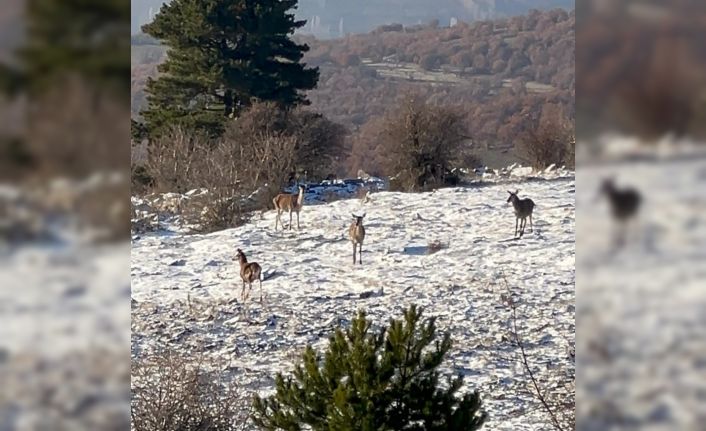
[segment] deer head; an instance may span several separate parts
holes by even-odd
[[[352,214],[352,216],[355,221],[356,226],[358,226],[362,225],[363,220],[366,214],[365,212],[362,216],[358,216],[354,214]]]

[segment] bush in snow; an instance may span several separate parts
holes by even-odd
[[[570,122],[562,117],[557,117],[549,119],[545,118],[541,119],[537,127],[533,129],[528,129],[520,139],[519,145],[520,155],[537,171],[543,170],[553,164],[559,166],[563,165],[570,168],[574,167],[575,143],[573,128]]]
[[[450,185],[458,183],[458,177],[452,173],[452,169],[459,166],[465,155],[464,143],[468,140],[463,120],[458,110],[447,107],[436,106],[412,96],[398,110],[388,113],[380,127],[381,149],[385,155],[384,170],[388,175],[394,175],[395,179],[390,186],[405,191],[414,191]]]
[[[133,361],[131,377],[132,390],[131,413],[132,431],[237,431],[247,429],[250,396],[233,383],[224,381],[221,375],[211,370],[222,369],[222,364],[207,363],[203,360],[189,360],[170,351],[169,353]]]
[[[330,339],[328,348],[322,357],[310,345],[304,352],[301,363],[295,367],[293,376],[276,375],[276,394],[266,398],[255,396],[253,420],[263,430],[297,429],[328,430],[332,429],[347,430],[479,430],[486,418],[478,392],[459,394],[462,384],[462,376],[442,382],[439,369],[452,345],[448,332],[438,341],[434,318],[422,320],[422,312],[412,305],[401,320],[391,319],[389,327],[375,331],[363,312],[359,313],[348,330],[337,329]]]

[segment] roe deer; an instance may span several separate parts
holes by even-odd
[[[518,222],[520,222],[519,237],[523,236],[526,225],[527,218],[529,217],[530,223],[530,232],[533,232],[532,214],[535,204],[530,198],[521,199],[517,196],[519,189],[514,192],[508,191],[510,195],[507,201],[508,203],[512,203],[516,218],[515,234],[514,235],[517,239],[518,231]]]
[[[292,213],[295,212],[297,217],[297,229],[300,229],[299,220],[299,213],[303,205],[304,199],[304,192],[307,186],[299,185],[299,190],[298,194],[290,194],[286,193],[278,194],[273,200],[274,205],[277,212],[275,227],[277,231],[278,222],[281,223],[284,231],[284,226],[281,220],[281,214],[285,211],[289,211],[290,220],[289,227],[290,231],[292,228]]]
[[[617,220],[622,222],[628,220],[636,214],[639,208],[641,201],[641,196],[637,191],[631,188],[617,189],[612,178],[604,179],[600,189],[600,193],[605,194],[608,198],[610,204],[613,217]]]
[[[237,249],[237,254],[236,256],[240,265],[240,275],[243,282],[241,293],[241,301],[245,301],[249,295],[252,289],[252,282],[258,279],[260,290],[260,302],[262,302],[263,295],[262,294],[262,287],[261,268],[259,264],[255,262],[248,262],[245,255],[241,249]],[[246,283],[248,286],[247,296],[245,292]]]
[[[613,178],[608,178],[603,180],[599,193],[606,195],[610,204],[612,217],[619,223],[615,227],[614,239],[616,248],[624,245],[626,233],[625,231],[627,222],[636,216],[642,200],[641,195],[635,189],[629,188],[618,189],[615,185]]]
[[[358,246],[358,252],[359,262],[362,266],[362,244],[364,240],[365,236],[365,230],[363,225],[363,221],[365,214],[361,216],[353,215],[354,221],[349,228],[349,237],[353,245],[353,263],[355,266],[356,260],[356,249]]]

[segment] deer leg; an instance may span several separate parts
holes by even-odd
[[[516,223],[514,237],[517,237],[518,231],[518,226],[519,218],[516,217]]]
[[[526,224],[527,220],[526,218],[522,218],[520,224],[520,237],[523,237]]]
[[[298,231],[300,229],[299,218],[299,211],[296,212],[297,218],[297,227]]]
[[[358,254],[359,260],[359,264],[363,265],[362,264],[362,243],[360,243],[359,246],[359,250]]]
[[[245,294],[245,290],[246,284],[244,280],[243,282],[241,292],[241,302],[244,302]]]
[[[529,217],[530,225],[530,232],[534,233],[533,232],[533,225],[532,216],[530,213]]]
[[[290,215],[289,230],[292,230],[292,211],[290,208],[289,215]]]
[[[353,243],[353,262],[354,266],[356,262],[356,245],[357,244]]]
[[[280,217],[281,211],[279,209],[275,209],[277,210],[277,213],[275,225],[275,231],[277,230],[278,222],[278,221],[281,222]]]
[[[260,296],[260,302],[262,302],[263,298],[262,284],[262,280],[260,278],[259,280]]]

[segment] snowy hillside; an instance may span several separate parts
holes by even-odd
[[[335,325],[344,325],[357,309],[364,308],[376,322],[385,323],[413,302],[425,307],[427,315],[438,316],[440,329],[451,331],[455,343],[447,371],[466,375],[466,384],[481,391],[490,419],[485,430],[546,430],[549,422],[527,389],[527,382],[510,329],[510,311],[501,298],[510,293],[522,302],[518,309],[518,330],[538,375],[545,375],[549,369],[574,369],[569,351],[574,341],[574,177],[570,176],[529,180],[509,179],[503,184],[484,184],[476,187],[445,189],[430,193],[408,194],[387,192],[373,193],[365,204],[359,198],[303,207],[301,214],[301,231],[274,231],[274,210],[242,227],[206,235],[150,234],[132,240],[132,357],[168,347],[184,352],[205,352],[230,362],[230,370],[242,386],[265,393],[272,388],[275,371],[288,371],[306,343],[323,346]],[[250,261],[260,262],[268,279],[262,283],[266,301],[259,303],[256,285],[247,304],[240,304],[240,282],[237,263],[233,261],[237,247],[243,249]],[[531,197],[536,203],[533,232],[518,240],[513,239],[515,220],[506,190],[520,188],[520,197]],[[364,214],[367,233],[361,266],[352,264],[352,247],[345,234],[353,213]],[[426,246],[437,241],[448,247],[431,254]]]
[[[617,423],[625,429],[657,429],[704,430],[705,392],[704,375],[706,344],[706,300],[703,295],[706,284],[706,222],[703,214],[706,209],[706,152],[703,147],[665,140],[659,147],[628,146],[622,157],[612,154],[613,162],[585,166],[579,171],[580,191],[577,197],[580,225],[577,233],[579,248],[577,267],[580,274],[578,319],[580,327],[578,353],[581,362],[578,397],[579,428],[591,431],[614,429]],[[639,217],[629,229],[625,248],[617,250],[612,247],[612,224],[606,199],[595,200],[601,178],[614,177],[618,186],[635,188],[644,198]],[[612,139],[609,143],[614,154],[626,140]]]

